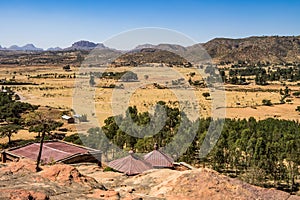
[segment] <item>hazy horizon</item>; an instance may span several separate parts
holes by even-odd
[[[44,50],[46,50],[52,48],[59,48],[63,49],[66,48],[71,47],[73,43],[81,41],[85,41],[92,42],[96,44],[104,44],[104,46],[108,47],[109,48],[115,48],[114,46],[105,44],[101,42],[93,41],[86,39],[80,39],[76,41],[74,41],[67,46],[63,46],[57,45],[59,46],[54,46],[44,47],[44,48],[39,46],[34,43],[30,42],[19,45],[17,44],[12,44],[8,46],[5,46],[1,44],[0,45],[3,48],[9,48],[16,45],[16,46],[21,47],[32,44],[33,45],[37,48],[41,48]],[[269,37],[273,36],[286,37],[299,37],[300,35],[249,35],[251,36],[233,38],[225,37],[219,37],[211,38],[210,40],[196,43],[205,43],[213,39],[219,38],[230,39],[242,39],[252,37]],[[177,43],[138,43],[136,47],[139,45],[151,45],[168,44],[177,45]],[[115,49],[122,50],[129,50],[132,48],[117,48]],[[184,47],[187,47],[192,45],[194,44],[188,45],[184,45],[178,44]]]
[[[59,47],[64,48],[69,47],[73,43],[80,40],[87,40],[97,43],[101,43],[112,36],[122,32],[138,28],[149,27],[159,27],[174,30],[185,34],[200,43],[206,42],[214,38],[243,38],[253,36],[269,36],[274,35],[285,36],[300,35],[300,27],[295,25],[299,22],[300,17],[297,10],[300,6],[300,1],[246,1],[242,2],[238,1],[212,1],[208,2],[198,1],[165,1],[161,2],[157,1],[98,1],[70,1],[66,0],[61,2],[43,1],[24,1],[12,0],[12,1],[0,1],[0,19],[2,31],[0,33],[0,45],[3,47],[9,47],[13,45],[23,46],[29,43],[31,43],[40,48],[47,49],[51,47]]]

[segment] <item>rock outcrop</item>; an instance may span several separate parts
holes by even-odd
[[[39,200],[54,199],[100,199],[105,197],[109,197],[109,199],[119,199],[119,195],[118,192],[109,191],[101,184],[94,179],[83,175],[75,168],[71,166],[63,164],[57,164],[50,166],[42,166],[42,171],[38,172],[35,172],[35,163],[28,160],[23,160],[13,163],[9,163],[0,167],[0,199],[10,199],[14,200],[18,199],[22,200],[33,199]]]
[[[101,49],[105,49],[106,47],[102,44],[101,43],[97,44],[89,41],[82,40],[77,42],[76,42],[72,44],[72,46],[65,49],[63,50],[91,50],[95,48]]]
[[[258,199],[265,200],[300,200],[300,196],[291,195],[285,192],[273,189],[268,189],[254,186],[236,179],[230,178],[210,169],[198,169],[182,171],[178,171],[167,169],[159,169],[151,170],[139,175],[131,177],[115,176],[111,179],[107,179],[103,183],[105,187],[110,188],[120,193],[121,198],[163,199],[178,200],[210,199],[219,200],[249,200],[247,199],[254,200]],[[105,174],[104,172],[93,173],[93,177],[100,178],[103,182]]]
[[[262,188],[245,183],[237,179],[230,178],[220,174],[210,169],[196,169],[183,171],[179,171],[167,169],[157,169],[151,170],[136,176],[126,176],[120,173],[112,172],[105,172],[95,165],[83,165],[73,166],[62,164],[56,164],[48,166],[42,166],[42,171],[35,173],[35,163],[28,160],[21,160],[20,162],[4,164],[0,164],[0,199],[25,200],[30,199],[41,200],[52,199],[56,200],[81,199],[130,200],[136,199],[151,200],[158,200],[162,199],[179,200],[209,199],[220,200],[249,200],[254,200],[258,199],[263,200],[300,200],[300,196],[296,196],[279,190]]]

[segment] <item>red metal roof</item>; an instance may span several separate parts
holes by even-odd
[[[91,151],[89,148],[81,147],[66,143],[64,142],[54,141],[52,142],[46,142],[43,144],[42,155],[41,160],[46,163],[54,161],[58,161],[74,155],[77,154],[82,154],[87,153]],[[25,146],[13,149],[8,151],[8,152],[18,156],[21,157],[30,158],[28,159],[36,160],[37,158],[40,146],[40,143],[32,143]]]
[[[108,166],[116,170],[124,173],[128,175],[134,175],[139,174],[145,171],[152,169],[152,168],[151,164],[141,159],[132,153],[131,154],[125,157],[109,162]]]
[[[173,163],[174,161],[171,157],[164,153],[158,150],[153,150],[153,151],[149,153],[144,156],[144,160],[148,162],[154,167],[165,168],[169,168],[173,167]]]

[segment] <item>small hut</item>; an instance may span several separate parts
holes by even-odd
[[[108,166],[120,172],[122,172],[126,174],[127,175],[136,175],[144,172],[145,171],[152,169],[152,168],[151,164],[139,158],[138,156],[134,155],[134,151],[130,151],[128,156],[118,159],[109,162]]]
[[[156,144],[154,145],[154,149],[153,151],[149,153],[144,156],[144,160],[150,163],[153,167],[154,168],[172,168],[175,166],[173,165],[174,161],[173,158],[172,158],[163,152],[159,150],[158,145]]]
[[[64,116],[63,114],[62,119],[66,120],[69,124],[75,123],[75,119],[72,117],[65,115]]]

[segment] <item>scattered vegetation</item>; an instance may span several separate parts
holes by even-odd
[[[1,122],[0,129],[0,137],[8,137],[8,144],[12,143],[11,139],[12,135],[18,133],[19,130],[26,128],[33,132],[37,132],[39,137],[41,133],[50,133],[50,131],[54,130],[58,127],[64,125],[60,122],[57,122],[53,120],[49,119],[45,125],[44,121],[48,118],[46,117],[41,117],[38,121],[36,117],[31,117],[23,118],[22,115],[26,113],[30,113],[34,116],[37,115],[36,109],[39,107],[35,106],[28,103],[21,102],[16,100],[14,91],[7,87],[3,90],[6,92],[0,92],[0,118]]]
[[[212,168],[222,173],[239,178],[252,184],[268,187],[274,187],[291,192],[299,190],[299,185],[296,180],[299,173],[300,157],[299,153],[300,149],[300,124],[295,121],[272,119],[257,121],[252,117],[247,120],[226,119],[220,136],[216,144],[213,149],[206,158],[200,158],[199,154],[209,126],[220,127],[221,120],[212,120],[211,118],[199,119],[195,122],[189,121],[182,112],[175,108],[168,107],[164,102],[159,102],[167,110],[167,121],[161,130],[153,136],[137,137],[132,136],[132,126],[127,124],[132,120],[137,124],[142,126],[148,124],[150,117],[149,112],[139,113],[135,107],[129,107],[125,116],[108,117],[105,121],[105,125],[101,128],[92,128],[88,131],[89,135],[82,135],[81,139],[91,147],[101,149],[107,157],[109,148],[112,143],[118,146],[122,149],[129,149],[133,148],[138,152],[148,152],[152,150],[154,143],[164,146],[172,141],[172,139],[177,134],[180,123],[184,122],[184,128],[180,129],[189,136],[195,130],[195,136],[187,151],[179,157],[179,161],[183,161],[194,164],[201,164]],[[66,138],[65,140],[71,142],[80,143],[78,134]],[[185,145],[186,137],[178,134],[180,145]],[[158,109],[154,114],[157,119],[157,123],[161,120]],[[137,134],[142,134],[145,130],[141,130]],[[152,131],[156,128],[150,127]]]
[[[270,82],[275,81],[284,81],[295,82],[300,80],[300,69],[299,65],[298,65],[275,67],[270,64],[271,63],[263,65],[261,64],[254,65],[250,65],[243,63],[239,63],[241,64],[233,64],[229,70],[228,68],[228,76],[225,75],[225,73],[220,73],[224,81],[228,83],[239,85],[250,84],[248,83],[246,78],[247,76],[249,80],[254,79],[256,84],[259,85],[267,85],[269,81]]]

